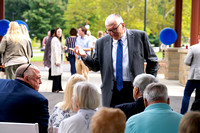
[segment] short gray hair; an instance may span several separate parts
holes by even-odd
[[[120,15],[116,14],[112,14],[108,16],[105,21],[105,26],[113,24],[115,22],[117,22],[117,24],[124,23],[122,17]]]
[[[150,74],[148,74],[142,73],[144,74],[140,74],[135,77],[133,84],[134,87],[138,87],[139,89],[140,94],[143,95],[143,91],[144,91],[147,85],[150,85],[148,84],[155,82],[153,83],[157,83],[157,79],[155,78],[156,77]]]
[[[167,102],[168,98],[168,93],[166,85],[159,83],[152,83],[150,84],[145,88],[143,96],[144,98],[145,99],[149,102],[160,101]]]
[[[80,109],[96,109],[100,104],[100,96],[96,87],[92,84],[86,81],[84,81],[76,83],[73,89],[73,100],[76,100],[72,103],[78,103]]]

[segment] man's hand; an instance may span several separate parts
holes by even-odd
[[[76,46],[74,49],[70,48],[68,49],[72,51],[79,56],[82,56],[80,57],[85,58],[87,55],[85,51],[79,46]]]

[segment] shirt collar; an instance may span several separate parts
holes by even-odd
[[[124,42],[125,42],[127,38],[126,33],[126,29],[122,37],[121,38],[122,42]],[[114,44],[118,44],[118,40],[113,39]],[[124,43],[122,44],[125,45]]]
[[[154,109],[159,110],[163,109],[166,110],[172,110],[170,106],[168,104],[164,103],[156,103],[152,104],[146,107],[145,111],[150,110],[156,110]]]

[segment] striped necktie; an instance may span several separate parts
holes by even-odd
[[[118,90],[120,91],[123,87],[123,70],[122,66],[123,56],[123,45],[121,40],[122,39],[118,40],[117,54],[116,65],[116,85]]]

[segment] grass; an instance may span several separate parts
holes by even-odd
[[[158,58],[158,59],[162,59],[163,57],[163,56],[162,52],[156,52],[156,54]]]
[[[31,58],[31,62],[40,62],[43,61],[43,55],[44,55],[44,52],[39,50],[36,51],[34,50],[34,53],[33,54],[34,56]],[[163,56],[162,54],[162,52],[156,52],[156,55],[157,55],[158,59],[162,59]],[[38,53],[40,56],[37,56]],[[36,48],[33,48],[36,49]],[[35,54],[36,54],[36,57]],[[38,49],[38,48],[37,49]],[[42,55],[42,56],[41,56]],[[65,59],[64,59],[65,60]]]
[[[31,62],[39,62],[43,61],[43,56],[34,56],[31,58]]]

